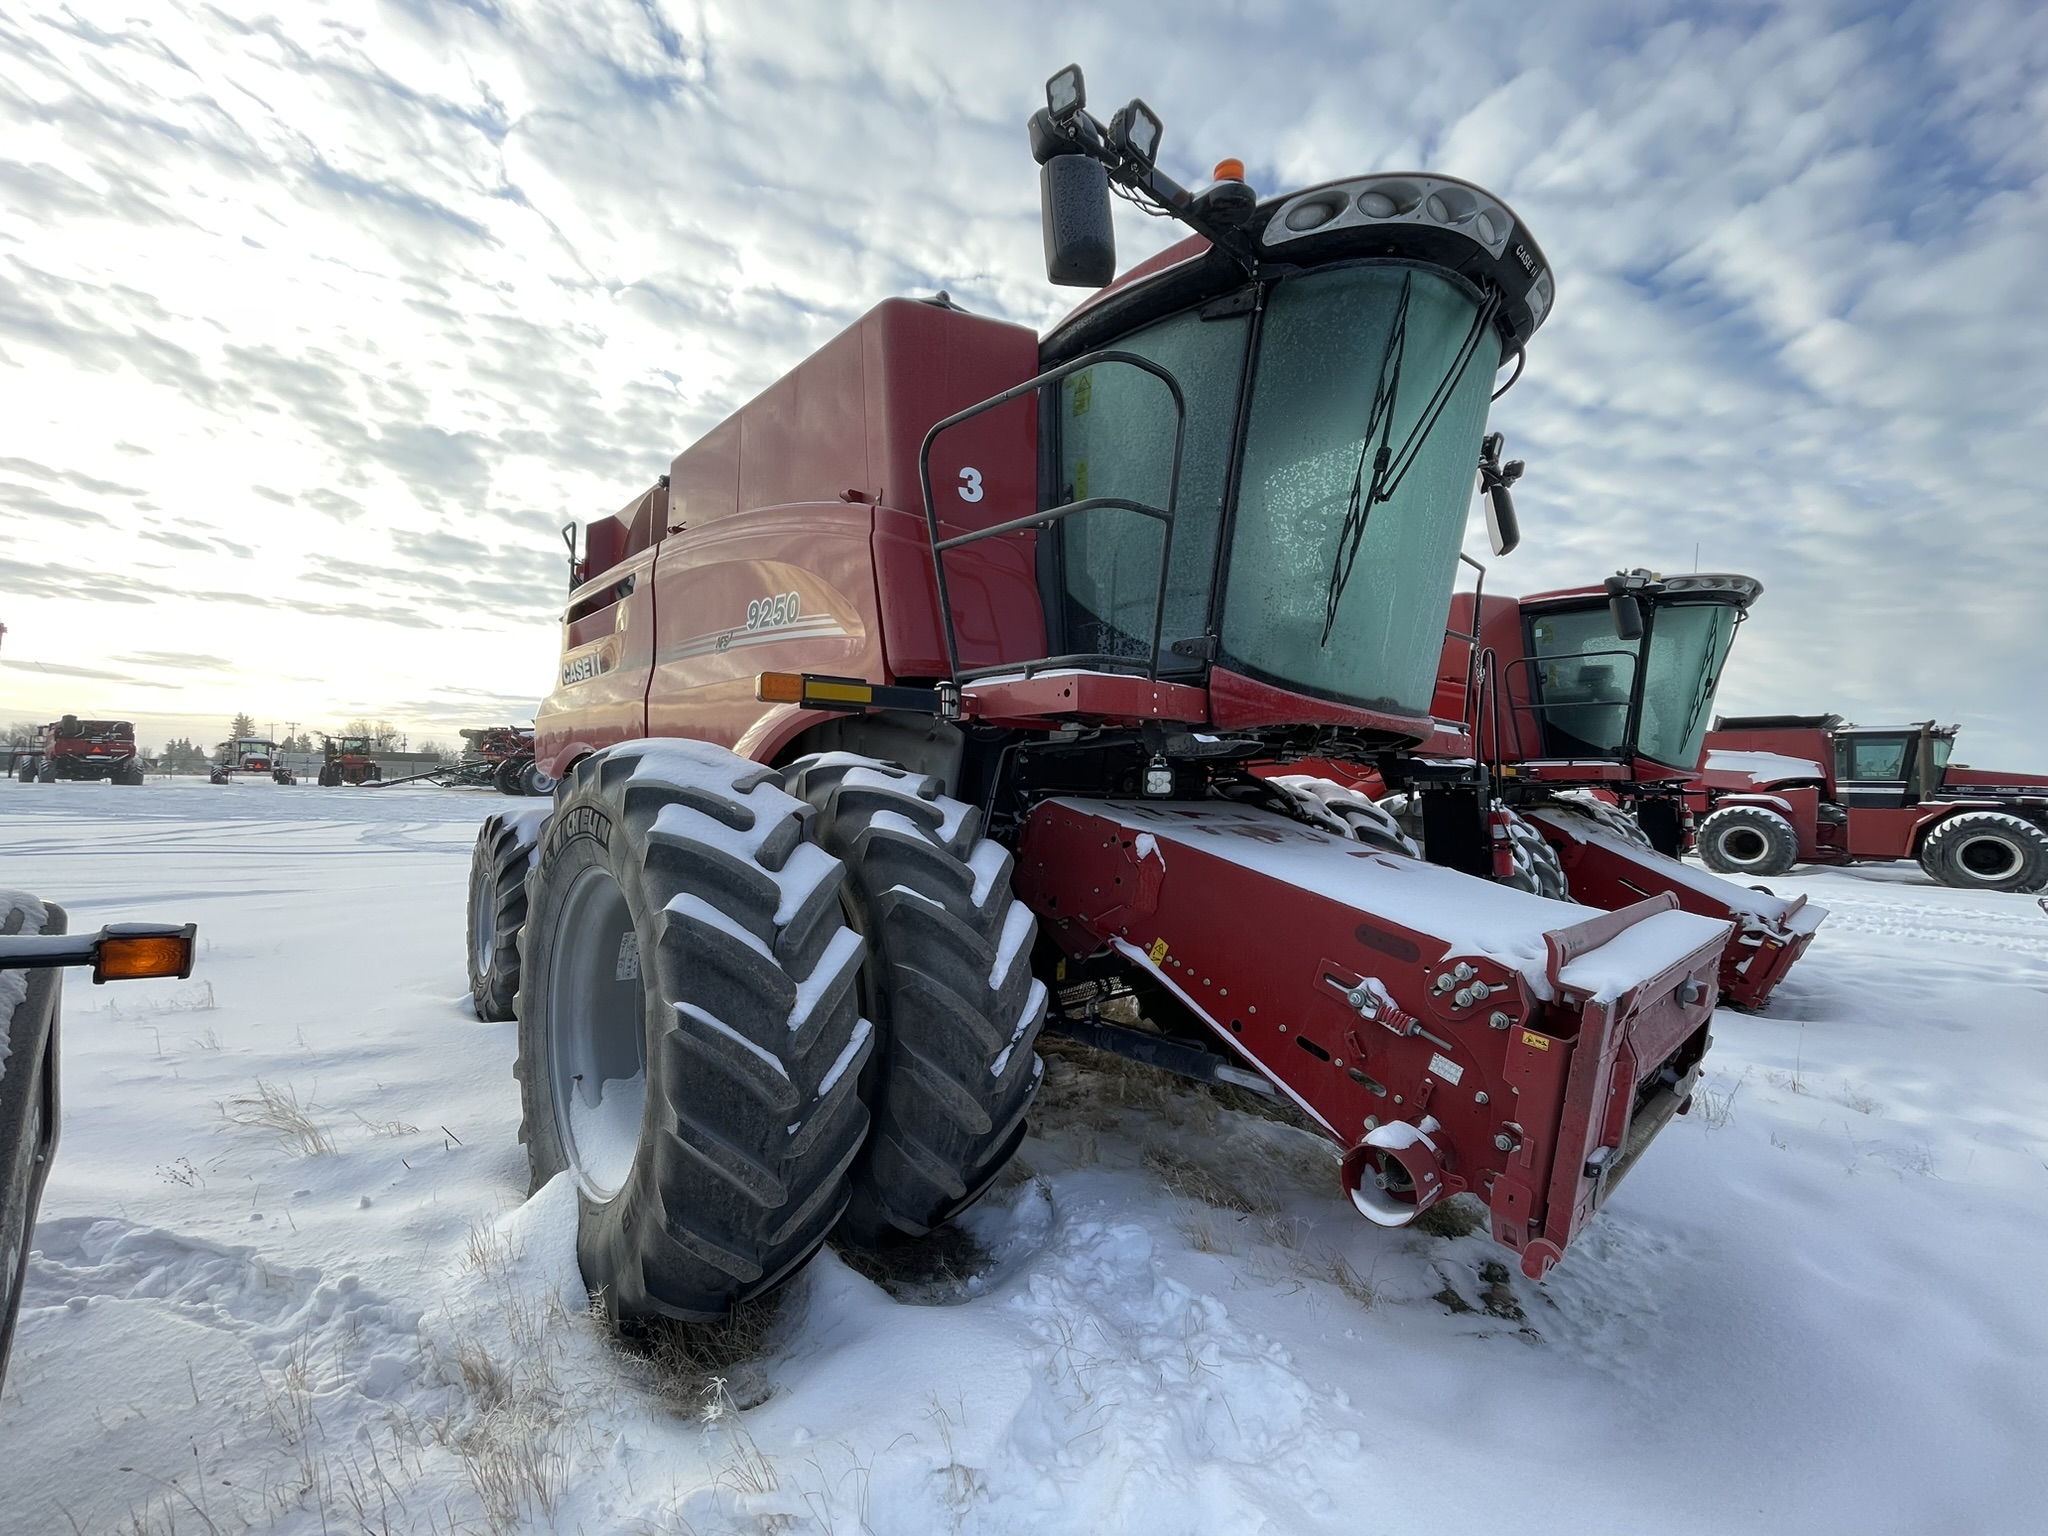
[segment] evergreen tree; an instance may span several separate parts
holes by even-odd
[[[238,739],[256,736],[253,718],[244,713],[238,713],[234,718],[230,728],[230,739]]]

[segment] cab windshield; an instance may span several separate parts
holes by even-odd
[[[1197,667],[1214,633],[1221,664],[1293,690],[1408,716],[1426,716],[1500,348],[1489,308],[1429,269],[1388,263],[1329,269],[1271,285],[1257,321],[1257,366],[1247,369],[1256,319],[1240,295],[1181,313],[1113,343],[1169,368],[1185,394],[1186,428],[1161,638],[1161,671]],[[1104,363],[1063,380],[1057,412],[1061,502],[1116,495],[1163,505],[1172,467],[1173,411],[1163,384],[1135,368]],[[1059,529],[1067,651],[1148,659],[1163,531],[1157,522],[1108,508],[1067,518]],[[1229,550],[1219,561],[1240,416],[1244,419]]]
[[[1617,639],[1607,606],[1542,613],[1529,621],[1533,673],[1527,688],[1540,721],[1545,755],[1619,760],[1631,752],[1670,767],[1691,767],[1698,761],[1718,683],[1733,637],[1737,609],[1728,603],[1667,601],[1652,604],[1645,613],[1645,638],[1639,641]],[[1636,703],[1640,670],[1640,702],[1631,733],[1631,706]]]
[[[1649,656],[1642,687],[1642,714],[1635,747],[1640,756],[1668,766],[1691,768],[1698,762],[1719,680],[1732,641],[1738,610],[1727,603],[1676,603],[1665,601],[1655,604],[1649,629]]]

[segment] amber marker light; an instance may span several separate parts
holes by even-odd
[[[161,931],[138,934],[105,930],[94,946],[94,984],[120,980],[189,977],[192,968],[197,925],[188,923],[182,931],[167,933]]]
[[[805,678],[800,674],[765,672],[757,676],[757,701],[768,703],[802,704]]]
[[[1212,173],[1212,181],[1243,181],[1245,177],[1245,169],[1242,160],[1234,158],[1226,158],[1217,162]]]

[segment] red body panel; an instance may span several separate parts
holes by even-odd
[[[1037,336],[1027,329],[920,302],[893,299],[877,307],[674,460],[667,492],[652,492],[590,533],[592,577],[572,595],[557,686],[536,714],[536,759],[556,777],[589,751],[643,734],[687,733],[755,755],[771,755],[816,715],[756,701],[755,678],[763,670],[811,671],[887,682],[946,673],[917,461],[925,433],[938,420],[1027,379],[1037,371]],[[1036,402],[1028,397],[940,436],[930,466],[942,537],[968,532],[1037,511]],[[946,558],[962,667],[1031,661],[1045,655],[1043,612],[1037,589],[1035,535],[1026,531],[958,549]],[[615,548],[623,563],[595,568]]]
[[[1424,719],[1364,709],[1297,694],[1233,672],[1220,666],[1212,668],[1209,689],[1210,722],[1221,730],[1249,730],[1267,726],[1295,724],[1327,724],[1383,733],[1402,741],[1419,742],[1429,737],[1432,723]]]

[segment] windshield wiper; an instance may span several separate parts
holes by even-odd
[[[1348,584],[1372,507],[1394,497],[1457,388],[1499,306],[1499,295],[1490,293],[1477,309],[1463,342],[1398,451],[1392,445],[1391,436],[1406,345],[1406,333],[1413,279],[1412,271],[1405,275],[1371,404],[1327,590],[1325,624],[1321,643],[1327,646],[1344,590]],[[1367,463],[1371,464],[1371,480],[1366,479]]]

